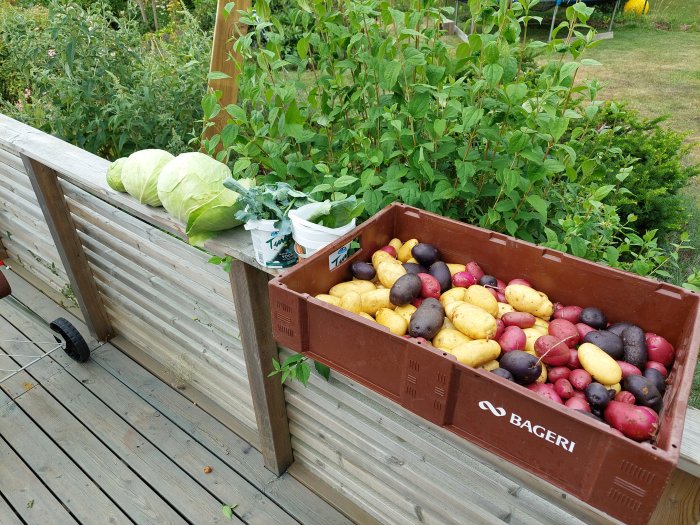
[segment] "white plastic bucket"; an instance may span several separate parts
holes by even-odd
[[[298,258],[294,250],[294,241],[291,234],[285,235],[281,235],[274,225],[276,221],[272,220],[253,220],[248,222],[244,226],[245,229],[250,231],[256,261],[263,266],[274,268],[284,268],[292,266],[298,262]]]
[[[293,236],[295,243],[295,249],[300,258],[306,258],[312,255],[316,252],[350,231],[354,228],[356,223],[355,219],[346,225],[338,228],[330,228],[310,222],[307,219],[313,215],[323,203],[311,203],[294,210],[290,211],[289,215],[292,225]]]

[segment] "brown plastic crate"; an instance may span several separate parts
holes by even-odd
[[[399,204],[393,204],[336,242],[269,282],[274,338],[282,345],[302,353],[353,379],[420,416],[508,460],[608,514],[627,523],[647,523],[678,460],[683,425],[700,339],[700,296],[683,289],[596,264],[566,254]],[[518,277],[525,278],[554,301],[601,308],[612,322],[626,320],[666,337],[677,350],[660,417],[660,430],[654,443],[637,443],[612,433],[607,425],[551,402],[523,387],[486,372],[459,364],[454,357],[413,340],[394,336],[384,327],[312,297],[326,292],[335,284],[349,279],[351,262],[370,259],[372,253],[395,237],[406,240],[414,237],[437,246],[445,262],[477,261],[487,273],[506,281]],[[330,271],[329,256],[357,237],[361,248],[339,266]]]

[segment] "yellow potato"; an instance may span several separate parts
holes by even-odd
[[[411,257],[408,261],[405,262],[410,263],[419,264],[417,260],[415,258]]]
[[[545,319],[549,319],[553,312],[553,305],[545,294],[527,286],[518,284],[507,285],[505,292],[506,298],[509,304],[514,307],[517,311],[528,312],[538,317]]]
[[[542,332],[543,330],[543,335],[549,334],[548,330],[549,322],[545,320],[540,318],[536,318],[535,323],[533,327],[539,328]]]
[[[614,383],[616,384],[608,385],[603,385],[607,390],[612,389],[617,393],[619,393],[621,390],[621,384],[619,383]]]
[[[388,245],[393,247],[396,250],[397,254],[403,244],[401,240],[397,238],[393,238],[388,244]]]
[[[466,302],[462,301],[452,301],[447,304],[444,308],[445,310],[445,314],[447,319],[454,323],[452,320],[453,318],[454,313],[459,306],[463,304],[467,304]]]
[[[394,334],[400,336],[406,334],[409,322],[403,317],[391,309],[387,308],[380,308],[376,314],[376,322],[388,328]]]
[[[358,315],[366,319],[371,321],[375,321],[375,319],[370,315],[364,312],[358,312]]]
[[[400,315],[406,319],[406,321],[410,323],[410,318],[413,313],[418,309],[411,304],[406,304],[395,308],[395,312]]]
[[[319,294],[314,297],[322,301],[332,304],[336,306],[340,306],[340,299],[337,297],[331,295],[325,294]]]
[[[473,285],[466,289],[464,300],[469,303],[479,307],[486,311],[494,317],[498,314],[498,302],[492,293],[486,288],[480,285]]]
[[[373,316],[381,308],[393,308],[394,306],[390,301],[390,289],[376,289],[361,294],[361,303],[362,311]]]
[[[433,346],[444,351],[450,351],[460,344],[473,340],[456,329],[442,328],[435,336],[432,341]]]
[[[445,317],[444,319],[442,328],[445,329],[456,329],[451,321],[448,317]]]
[[[583,368],[597,381],[605,385],[613,385],[620,382],[622,378],[622,372],[620,366],[612,357],[597,346],[591,343],[584,343],[578,347],[578,358]]]
[[[546,365],[544,363],[540,363],[541,365],[541,371],[542,369],[540,376],[536,379],[536,383],[545,383],[547,379],[548,370]]]
[[[450,289],[446,291],[440,296],[439,300],[444,309],[444,307],[451,302],[456,301],[463,301],[466,293],[466,288],[455,287]]]
[[[454,313],[451,320],[458,330],[473,339],[491,339],[495,334],[497,329],[497,325],[495,317],[479,307],[469,303],[459,304]]]
[[[526,340],[525,351],[534,355],[536,355],[535,348],[535,341],[543,335],[546,335],[546,333],[542,333],[540,329],[532,327],[523,329],[526,336]]]
[[[454,348],[452,353],[460,363],[476,368],[496,359],[501,354],[501,349],[499,345],[496,341],[492,340],[477,339],[469,342],[463,343]]]
[[[466,271],[466,266],[462,264],[451,263],[447,263],[447,266],[452,276],[453,276],[457,273],[464,271]]]
[[[479,367],[488,371],[491,371],[497,368],[499,368],[500,365],[498,360],[494,359],[494,360],[488,362],[484,364]]]
[[[497,319],[501,319],[502,316],[507,313],[515,311],[513,307],[510,304],[498,302],[498,310]]]
[[[371,260],[373,266],[376,270],[381,263],[388,260],[391,261],[395,261],[397,260],[387,252],[383,250],[378,250],[373,253]]]
[[[373,290],[377,287],[370,281],[362,280],[354,280],[337,284],[330,289],[329,294],[338,298],[340,298],[348,292],[356,292],[360,294],[364,292]]]
[[[391,288],[393,285],[399,278],[407,273],[404,267],[397,261],[393,259],[389,260],[386,260],[380,263],[376,270],[379,280],[384,287]]]
[[[398,251],[398,259],[402,262],[408,262],[412,257],[412,253],[411,251],[414,246],[420,242],[416,239],[410,239],[404,243]]]
[[[350,291],[342,296],[340,300],[340,307],[351,312],[355,313],[359,313],[362,309],[362,304],[361,297],[359,293],[354,291]]]

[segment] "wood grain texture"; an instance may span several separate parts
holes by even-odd
[[[279,359],[277,346],[272,336],[270,307],[267,289],[268,275],[261,271],[235,259],[231,266],[230,276],[236,310],[258,429],[260,436],[261,449],[266,467],[276,474],[282,474],[293,461],[293,457],[283,389],[277,376],[272,377],[268,375],[273,371],[272,358]]]
[[[23,525],[23,523],[11,507],[2,496],[2,491],[0,491],[0,522],[4,525]],[[0,452],[0,457],[2,454]]]
[[[22,160],[43,212],[72,287],[91,333],[101,341],[108,340],[113,334],[110,321],[99,294],[90,268],[65,201],[64,195],[57,178],[58,173],[26,155],[22,155]]]
[[[700,521],[700,479],[680,470],[676,469],[672,475],[670,480],[649,523],[653,525],[697,525]]]

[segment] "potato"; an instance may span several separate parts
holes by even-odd
[[[502,316],[502,320],[506,326],[511,326],[511,325],[519,327],[523,329],[533,327],[535,324],[537,319],[531,313],[513,311],[506,313]]]
[[[399,278],[407,273],[402,264],[392,258],[391,260],[381,261],[377,269],[377,275],[382,285],[387,288],[391,288]]]
[[[614,390],[616,394],[620,392],[621,390],[621,384],[619,383],[614,383],[616,384],[608,385],[602,385],[608,390]]]
[[[408,262],[413,256],[411,252],[414,246],[415,246],[420,242],[416,239],[410,239],[404,243],[398,251],[398,259],[402,262]]]
[[[622,372],[620,367],[614,359],[598,347],[590,343],[584,343],[578,347],[578,358],[583,368],[597,381],[605,385],[612,385],[619,382],[622,378]],[[629,376],[632,377],[641,377],[639,376]]]
[[[415,264],[421,266],[419,262],[413,257],[412,257],[405,263]]]
[[[491,292],[486,287],[479,285],[471,285],[466,291],[464,300],[471,304],[479,307],[487,312],[494,317],[498,315],[498,302]]]
[[[494,369],[499,368],[499,364],[498,360],[493,360],[488,362],[480,366],[479,368],[489,371],[496,370]]]
[[[362,312],[358,312],[358,315],[366,319],[371,321],[375,321],[374,316],[373,318],[370,314],[360,311]]]
[[[450,271],[451,276],[453,276],[457,273],[461,272],[466,271],[466,266],[461,264],[450,263],[446,263],[448,268]]]
[[[543,293],[521,284],[511,284],[506,287],[505,293],[508,303],[518,311],[530,313],[537,317],[544,319],[548,319],[552,316],[554,307],[552,303],[547,296]]]
[[[406,334],[408,327],[408,323],[405,318],[388,308],[380,308],[376,314],[376,322],[387,327],[394,335],[402,336]]]
[[[443,321],[443,329],[456,329],[450,319],[449,319],[446,315]]]
[[[542,370],[540,376],[534,381],[537,383],[545,383],[547,379],[547,370],[546,366],[542,366]]]
[[[456,301],[464,301],[464,297],[467,289],[457,287],[449,290],[443,293],[439,298],[440,302],[444,307],[451,302]]]
[[[394,307],[390,300],[390,289],[376,289],[369,291],[360,294],[361,298],[361,305],[362,311],[371,315],[375,315],[380,308],[388,308],[390,309]]]
[[[319,294],[315,296],[315,298],[328,303],[336,306],[340,306],[340,298],[337,297],[332,295],[326,294]]]
[[[452,352],[458,361],[462,364],[476,368],[496,359],[497,359],[501,352],[500,347],[497,342],[493,340],[478,339],[466,343],[462,343],[454,348]]]
[[[340,298],[347,293],[352,291],[361,294],[368,291],[374,290],[377,288],[371,281],[357,280],[338,283],[330,289],[329,294],[338,298]]]
[[[394,261],[398,260],[393,257],[387,252],[383,250],[378,250],[373,253],[372,258],[372,264],[376,271],[382,262],[387,261]]]
[[[388,245],[393,247],[396,251],[398,255],[398,253],[400,249],[403,244],[401,240],[397,238],[393,238],[388,244]]]
[[[395,308],[395,312],[405,318],[408,323],[412,315],[417,309],[416,307],[411,304],[406,304]]]
[[[495,336],[497,329],[496,319],[491,314],[479,307],[469,303],[464,303],[457,307],[451,319],[456,328],[461,332],[473,339],[491,339]],[[494,343],[500,352],[500,346],[494,340]]]
[[[442,327],[444,316],[444,310],[438,301],[433,298],[427,298],[422,303],[415,313],[411,317],[409,325],[409,334],[413,337],[417,338],[422,337],[428,340],[432,340]]]
[[[456,301],[448,302],[445,306],[445,315],[454,325],[453,318],[454,313],[459,306],[463,304],[468,304],[464,301],[460,301]]]
[[[354,291],[350,291],[341,297],[339,306],[344,309],[354,313],[359,313],[362,309],[362,304],[361,297],[359,293]]]
[[[540,318],[536,318],[535,322],[534,327],[537,328],[541,329],[544,333],[544,334],[548,334],[549,332],[549,323],[546,321]]]
[[[515,311],[513,307],[506,303],[497,302],[498,310],[497,319],[501,319],[506,313],[512,313]]]
[[[394,305],[399,306],[409,304],[421,295],[422,285],[421,279],[415,274],[406,273],[397,279],[390,290],[390,300]]]
[[[472,339],[455,329],[443,328],[435,336],[432,341],[433,346],[442,350],[451,352],[459,344],[471,341]]]
[[[447,266],[444,262],[440,261],[435,261],[429,268],[429,274],[435,278],[440,284],[440,292],[443,293],[451,288],[452,288],[452,277],[449,270]]]
[[[539,330],[533,327],[523,329],[526,337],[525,351],[534,355],[536,355],[535,347],[535,343],[538,338],[546,334],[543,333]]]

